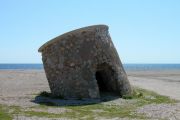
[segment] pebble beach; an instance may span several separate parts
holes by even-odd
[[[33,97],[39,93],[43,91],[50,91],[46,77],[43,69],[39,69],[41,70],[0,70],[0,104],[4,105],[13,106],[19,106],[23,108],[26,108],[34,106],[38,106],[39,105],[33,102],[32,101]],[[128,78],[132,86],[134,86],[145,89],[153,91],[161,95],[169,96],[169,97],[173,99],[180,100],[180,71],[176,70],[172,71],[164,70],[166,71],[127,71]],[[168,118],[168,117],[173,119],[176,120],[180,119],[180,106],[178,102],[177,104],[173,105],[164,104],[156,105],[148,105],[138,109],[137,112],[146,114],[153,118],[157,118],[158,115],[161,118]],[[41,119],[35,117],[34,120],[36,120]],[[25,116],[23,116],[22,119],[26,120]],[[49,111],[53,113],[53,110]],[[21,118],[16,119],[20,120]],[[26,118],[29,119],[31,118]],[[47,119],[50,120],[52,119]]]

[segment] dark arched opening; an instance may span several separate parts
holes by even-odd
[[[106,83],[107,80],[104,80],[108,78],[105,77],[105,71],[101,70],[99,71],[97,71],[96,74],[96,78],[98,86],[100,91],[107,92],[108,91],[107,87],[108,87]]]
[[[100,95],[102,95],[104,93],[113,93],[113,94],[117,93],[117,76],[115,72],[112,68],[111,66],[106,63],[102,63],[104,64],[101,64],[97,66],[97,70],[95,74],[97,82],[97,84],[99,88]]]

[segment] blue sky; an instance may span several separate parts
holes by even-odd
[[[41,54],[37,52],[38,48],[44,43],[53,38],[63,33],[77,28],[97,24],[105,24],[109,26],[112,39],[123,63],[180,63],[180,0],[28,0],[0,0],[0,50],[0,63],[42,63],[41,58]]]

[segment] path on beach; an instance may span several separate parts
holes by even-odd
[[[171,70],[167,71],[127,71],[128,77],[131,84],[135,86],[153,91],[162,95],[168,96],[174,99],[180,100],[180,71],[176,70],[173,71]]]

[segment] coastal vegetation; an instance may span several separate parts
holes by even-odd
[[[170,97],[163,96],[151,91],[146,90],[139,88],[134,88],[134,91],[132,96],[125,96],[121,97],[124,99],[118,98],[117,100],[107,101],[103,101],[99,103],[93,104],[77,105],[65,106],[67,105],[61,106],[57,106],[53,103],[49,103],[49,102],[35,106],[27,108],[23,108],[16,106],[14,106],[0,105],[0,120],[10,120],[15,116],[24,115],[22,116],[32,117],[36,117],[57,118],[78,119],[89,119],[89,120],[101,118],[117,118],[130,118],[145,119],[149,119],[143,114],[137,113],[136,110],[141,107],[145,105],[154,104],[160,104],[164,103],[169,104],[174,104],[178,101],[168,98]],[[38,94],[44,97],[51,97],[45,92]],[[52,109],[59,110],[59,112],[54,112],[50,110],[54,110]],[[54,99],[58,99],[56,98],[51,98]]]

